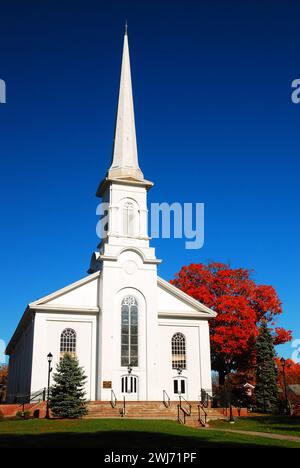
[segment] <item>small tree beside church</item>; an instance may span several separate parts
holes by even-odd
[[[56,372],[53,377],[55,384],[51,387],[49,405],[53,415],[60,418],[79,418],[87,414],[84,386],[87,377],[85,375],[82,367],[80,367],[77,359],[68,353],[65,353],[59,364],[57,366]]]
[[[256,379],[255,396],[257,409],[262,412],[275,412],[278,408],[278,396],[277,373],[275,357],[274,341],[269,328],[268,327],[266,321],[264,321],[261,326],[259,332],[256,342]]]

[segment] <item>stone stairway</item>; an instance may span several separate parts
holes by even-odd
[[[109,401],[93,401],[88,404],[88,414],[85,418],[94,419],[114,418],[139,419],[155,419],[174,420],[178,421],[178,412],[180,417],[180,422],[193,427],[199,427],[204,426],[204,410],[206,413],[207,418],[206,420],[207,424],[211,419],[219,419],[226,418],[222,411],[218,409],[206,408],[200,412],[201,418],[199,420],[198,401],[190,402],[190,409],[187,404],[182,403],[182,410],[178,409],[179,403],[178,401],[171,401],[168,407],[163,402],[157,401],[125,401],[125,415],[124,410],[123,401],[117,401],[114,408]]]

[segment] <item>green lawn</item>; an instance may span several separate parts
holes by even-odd
[[[47,447],[56,447],[77,448],[88,447],[112,449],[121,448],[175,449],[186,448],[218,448],[223,447],[227,448],[236,447],[267,447],[300,448],[300,443],[288,441],[273,440],[238,434],[232,434],[220,431],[195,429],[179,425],[177,422],[169,421],[147,420],[105,419],[107,420],[54,420],[0,421],[0,448]]]
[[[281,434],[300,437],[300,418],[295,418],[280,416],[256,416],[258,417],[244,418],[235,418],[235,424],[230,424],[226,421],[220,420],[209,423],[211,427],[226,429],[242,430],[249,431],[254,431],[278,434]]]

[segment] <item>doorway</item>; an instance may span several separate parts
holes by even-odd
[[[121,391],[123,396],[125,396],[126,400],[131,401],[139,400],[138,399],[138,377],[134,375],[129,374],[121,377]]]
[[[177,377],[173,379],[173,392],[176,398],[182,396],[185,398],[187,398],[187,379],[184,377]]]

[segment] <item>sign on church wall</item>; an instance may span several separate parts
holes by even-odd
[[[112,387],[112,381],[103,381],[103,389],[111,389]]]

